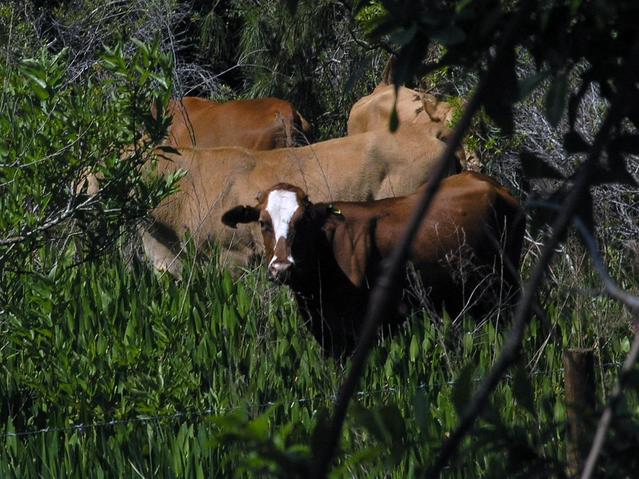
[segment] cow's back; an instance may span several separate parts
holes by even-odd
[[[475,301],[480,305],[492,307],[498,290],[505,288],[511,292],[519,286],[517,278],[525,225],[525,219],[518,202],[508,190],[491,178],[474,172],[465,172],[444,180],[418,233],[411,255],[411,260],[421,275],[424,286],[431,291],[431,298],[443,301],[449,308],[451,313],[458,313],[464,304],[469,304]],[[502,257],[509,261],[503,268]]]
[[[395,91],[393,85],[379,85],[371,94],[361,98],[353,105],[348,119],[347,128],[349,135],[356,134],[383,128],[388,129],[391,114],[395,100]],[[424,111],[420,94],[414,90],[402,86],[398,88],[397,111],[400,123],[427,123],[431,121]]]
[[[308,124],[288,101],[274,98],[229,101],[220,103],[196,97],[186,97],[170,102],[168,110],[172,117],[172,122],[167,140],[174,147],[189,147],[208,148],[226,146],[235,146],[258,150],[262,150],[290,146],[294,145],[298,129],[306,133],[309,128]]]

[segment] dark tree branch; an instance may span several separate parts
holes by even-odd
[[[609,296],[627,307],[634,316],[639,315],[639,297],[633,295],[622,289],[609,274],[606,266],[598,247],[596,239],[588,229],[584,223],[578,216],[573,219],[576,228],[590,254],[593,265],[603,284],[605,293]],[[561,209],[559,205],[553,203],[538,201],[531,201],[526,204],[531,207],[541,207],[551,209],[557,211]],[[600,290],[596,292],[602,293]]]
[[[623,389],[627,381],[629,374],[633,368],[639,356],[639,330],[635,335],[631,348],[623,364],[618,381],[615,385],[599,421],[593,442],[581,475],[581,479],[590,479],[594,474],[597,461],[605,442],[606,436],[612,420],[615,407],[621,398]],[[631,310],[635,318],[639,318],[639,298],[629,294],[619,287],[609,275],[594,238],[578,217],[575,222],[584,242],[590,253],[594,266],[600,277],[608,294]]]
[[[607,433],[613,417],[613,412],[622,395],[623,388],[639,356],[639,331],[635,335],[631,348],[625,360],[618,380],[608,400],[608,403],[599,421],[593,442],[585,464],[584,469],[581,475],[581,479],[590,479],[594,473],[598,458],[604,445]]]
[[[600,252],[595,238],[588,230],[584,224],[579,218],[575,218],[575,224],[587,249],[589,250],[594,267],[600,277],[606,292],[610,297],[618,301],[627,307],[635,317],[639,317],[639,298],[623,290],[610,276]]]
[[[490,395],[517,357],[526,327],[529,322],[537,290],[543,282],[546,270],[562,237],[565,233],[593,179],[596,167],[611,132],[622,116],[627,100],[627,91],[630,86],[627,81],[625,88],[621,88],[610,108],[604,122],[599,130],[585,162],[580,166],[574,179],[574,183],[561,207],[560,212],[552,226],[553,233],[546,243],[545,247],[526,287],[516,312],[511,332],[507,338],[501,354],[471,400],[457,427],[448,438],[434,463],[427,472],[426,477],[438,477],[465,437],[470,431],[475,421],[484,409]],[[633,78],[632,73],[636,67],[639,43],[635,42],[631,64],[626,66],[629,80]]]
[[[448,174],[450,163],[465,134],[470,126],[472,118],[484,101],[485,92],[495,76],[506,53],[515,44],[520,25],[526,20],[527,13],[533,2],[527,1],[522,7],[518,15],[510,25],[486,73],[482,77],[438,163],[428,187],[420,199],[398,245],[394,250],[388,266],[380,277],[371,295],[357,347],[352,358],[351,369],[339,392],[335,403],[333,417],[322,447],[314,459],[312,478],[325,479],[339,444],[342,429],[350,401],[362,375],[380,323],[395,306],[394,294],[401,275],[404,271],[411,244],[441,182]]]

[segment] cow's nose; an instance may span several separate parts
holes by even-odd
[[[287,261],[275,261],[270,264],[268,269],[269,273],[269,278],[273,280],[280,281],[284,281],[288,277],[292,263]]]

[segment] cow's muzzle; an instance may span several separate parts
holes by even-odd
[[[292,263],[288,261],[273,261],[268,268],[268,278],[273,281],[280,283],[285,283],[289,279],[291,272]]]

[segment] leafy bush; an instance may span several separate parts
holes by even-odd
[[[67,76],[66,51],[52,55],[42,49],[37,58],[25,59],[17,66],[0,64],[0,71],[5,80],[5,87],[0,98],[0,207],[3,213],[0,219],[0,263],[4,282],[9,272],[46,271],[56,262],[44,265],[36,250],[46,242],[57,242],[60,254],[66,254],[71,238],[79,239],[78,245],[87,253],[96,253],[111,245],[120,225],[135,221],[170,191],[176,178],[158,178],[143,182],[139,168],[146,159],[153,142],[163,137],[168,123],[162,112],[171,92],[171,65],[167,56],[159,53],[157,47],[140,44],[134,56],[127,59],[121,49],[108,50],[85,82],[72,83]],[[89,172],[102,178],[99,194],[92,196],[81,194]],[[155,120],[150,112],[153,103],[160,113]]]

